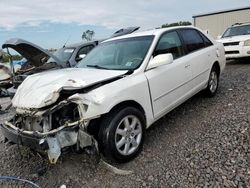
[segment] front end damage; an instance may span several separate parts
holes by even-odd
[[[63,149],[69,147],[74,146],[77,150],[82,149],[88,146],[94,146],[97,150],[97,143],[93,136],[87,132],[87,127],[89,123],[89,120],[84,119],[84,115],[88,107],[85,103],[84,105],[81,100],[69,97],[68,99],[63,100],[55,105],[48,107],[45,109],[41,108],[36,110],[16,109],[16,115],[9,121],[1,125],[2,132],[7,140],[21,145],[27,146],[38,151],[44,151],[46,152],[51,163],[56,163]]]

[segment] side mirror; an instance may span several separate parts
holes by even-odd
[[[161,54],[154,57],[149,63],[147,69],[150,69],[158,67],[164,65],[171,64],[173,61],[173,55],[170,53],[166,53],[168,54]]]
[[[223,36],[219,35],[218,34],[217,39],[221,39],[221,37]]]
[[[82,60],[82,59],[86,57],[86,54],[80,54],[77,58],[76,56],[76,60],[77,62]]]

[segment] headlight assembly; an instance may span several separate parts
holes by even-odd
[[[250,46],[250,39],[248,41],[247,39],[244,43],[244,46]]]

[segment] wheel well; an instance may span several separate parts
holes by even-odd
[[[110,111],[110,112],[124,107],[131,106],[129,107],[134,107],[141,111],[145,117],[145,112],[142,106],[138,103],[132,100],[128,100],[130,101],[124,101],[120,103],[119,103],[113,107]]]
[[[126,107],[131,106],[129,107],[134,107],[142,112],[144,116],[146,122],[146,119],[145,112],[142,106],[138,103],[132,100],[127,100],[129,101],[124,101],[116,105],[106,114],[100,115],[102,116],[96,119],[91,120],[90,123],[87,128],[87,132],[93,135],[97,140],[98,135],[97,135],[100,129],[101,124],[104,117],[104,116],[113,111],[115,111],[123,108]]]
[[[220,68],[220,66],[218,62],[216,61],[213,65],[214,68],[215,66],[216,72],[218,75],[219,76],[221,71]]]

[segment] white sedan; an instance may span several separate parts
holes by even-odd
[[[215,95],[217,90],[220,76],[225,66],[225,55],[223,45],[218,43],[198,29],[193,27],[174,27],[165,29],[159,29],[135,33],[110,39],[105,41],[95,48],[80,62],[76,68],[49,71],[29,76],[19,87],[12,101],[17,113],[13,119],[1,125],[2,131],[6,139],[13,142],[28,146],[35,149],[45,151],[48,155],[50,162],[55,163],[63,150],[72,146],[77,150],[90,146],[94,147],[100,150],[109,161],[126,162],[138,155],[142,148],[145,135],[145,129],[167,113],[200,91],[204,91],[206,95],[211,97]]]

